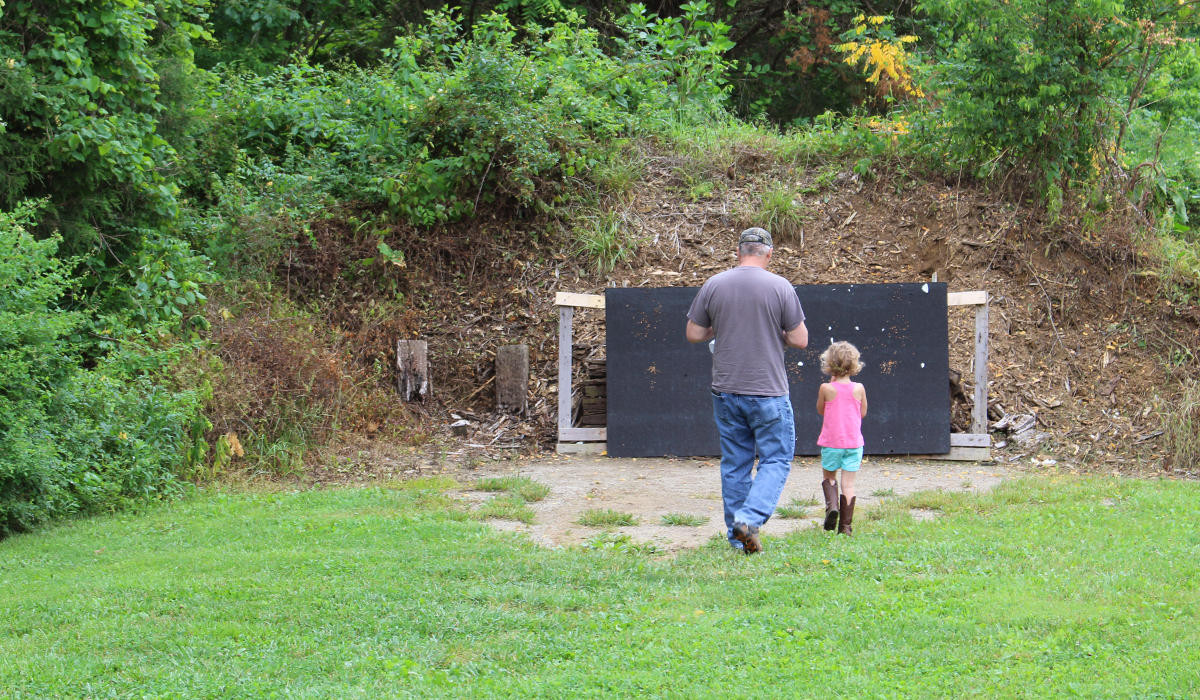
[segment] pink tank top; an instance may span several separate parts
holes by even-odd
[[[845,449],[863,447],[864,441],[861,431],[861,403],[853,396],[857,383],[847,383],[833,382],[829,384],[835,388],[836,396],[833,400],[825,402],[822,429],[817,443],[819,447],[839,448]]]

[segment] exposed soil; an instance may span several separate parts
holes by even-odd
[[[608,287],[695,286],[734,263],[735,233],[752,224],[771,227],[777,244],[771,269],[797,284],[945,281],[952,291],[985,290],[991,294],[989,414],[993,420],[1012,414],[1035,415],[1037,441],[1022,446],[995,433],[994,461],[986,464],[869,457],[859,475],[857,533],[870,532],[869,512],[880,500],[922,489],[985,490],[1022,468],[1056,463],[1061,470],[1196,476],[1195,465],[1171,465],[1159,444],[1162,416],[1181,392],[1181,380],[1200,375],[1200,308],[1165,302],[1131,243],[1136,222],[1110,211],[1085,228],[1091,213],[1066,212],[1052,225],[1041,211],[972,184],[914,178],[899,165],[878,166],[876,179],[862,180],[844,161],[782,162],[747,145],[689,158],[644,147],[628,154],[645,175],[624,194],[596,196],[637,247],[609,274],[599,274],[570,227],[586,226],[595,204],[580,207],[576,224],[511,210],[481,211],[470,221],[429,231],[393,225],[381,239],[404,256],[404,266],[377,255],[378,229],[361,232],[371,213],[348,207],[313,225],[311,240],[279,260],[279,279],[294,308],[313,310],[281,318],[270,303],[231,300],[211,319],[231,381],[216,388],[214,432],[239,431],[272,419],[282,401],[298,417],[317,415],[336,438],[326,449],[309,454],[301,480],[311,484],[362,484],[449,474],[465,487],[457,495],[469,504],[491,496],[468,488],[480,476],[519,474],[548,485],[551,495],[534,505],[535,524],[491,521],[550,547],[589,543],[603,532],[577,523],[585,509],[608,508],[633,514],[640,524],[615,531],[670,553],[723,536],[717,460],[556,456],[558,316],[553,297],[559,291],[600,294]],[[497,414],[491,376],[497,347],[522,342],[530,349],[531,395],[527,416]],[[968,308],[950,310],[950,366],[963,380],[951,403],[954,430],[966,430],[971,410],[974,315]],[[395,346],[398,338],[425,338],[432,363],[432,397],[424,403],[402,404],[394,395]],[[576,314],[575,356],[604,357],[603,312],[582,309]],[[802,498],[819,502],[819,466],[813,458],[797,459],[780,505]],[[802,518],[773,518],[763,529],[766,540],[819,523],[820,505],[812,505]],[[765,222],[763,194],[789,192],[796,218]],[[701,526],[662,525],[668,512],[705,518]],[[453,435],[448,426],[460,418],[469,421],[465,435]],[[937,510],[917,510],[914,519],[937,518]]]
[[[317,308],[361,368],[393,368],[396,337],[427,339],[433,366],[433,399],[393,415],[359,423],[310,465],[310,478],[318,482],[358,481],[396,473],[418,473],[448,456],[469,461],[496,454],[545,455],[556,443],[557,291],[599,293],[611,286],[695,286],[732,263],[736,232],[759,221],[764,192],[786,188],[801,219],[774,225],[777,245],[771,269],[798,284],[945,281],[952,291],[987,290],[991,295],[989,414],[1032,413],[1041,439],[1033,446],[1008,443],[993,453],[1004,464],[1052,458],[1065,468],[1135,474],[1194,471],[1194,467],[1164,463],[1158,435],[1162,414],[1178,395],[1182,379],[1199,374],[1200,308],[1167,303],[1133,251],[1134,222],[1110,211],[1088,229],[1083,215],[1066,212],[1052,225],[1041,212],[973,184],[916,179],[895,165],[866,182],[846,162],[783,163],[749,146],[737,146],[723,154],[688,158],[644,148],[628,155],[644,167],[644,179],[621,196],[601,196],[603,206],[639,244],[610,274],[598,274],[565,225],[513,211],[482,212],[471,221],[430,232],[395,226],[384,240],[405,255],[406,266],[351,264],[372,256],[377,238],[360,236],[336,217],[313,228],[318,245],[280,264],[294,299]],[[496,414],[490,381],[496,347],[521,342],[530,346],[531,397],[528,415],[517,419]],[[962,375],[964,393],[954,402],[954,429],[965,429],[972,389],[973,313],[965,308],[950,310],[950,365]],[[576,351],[589,356],[604,356],[603,313],[583,310],[576,315]],[[471,422],[466,436],[450,438],[447,428],[458,416]],[[414,452],[388,443],[415,435],[425,442]],[[403,455],[380,461],[355,457],[363,451]]]
[[[514,475],[524,476],[550,486],[549,496],[531,506],[537,515],[533,524],[504,520],[488,521],[499,529],[525,533],[537,544],[554,547],[586,544],[604,533],[605,529],[580,525],[579,518],[588,509],[610,509],[635,516],[639,524],[611,529],[639,543],[649,543],[668,553],[699,546],[714,538],[723,542],[724,530],[718,461],[694,459],[623,459],[554,455],[502,467],[494,463],[459,477],[469,484],[471,478]],[[857,479],[855,532],[861,534],[870,530],[869,510],[881,501],[917,491],[934,490],[982,492],[990,489],[1012,472],[1002,466],[867,457]],[[796,498],[822,504],[804,507],[805,518],[773,517],[761,530],[766,542],[803,528],[820,527],[824,509],[819,483],[821,470],[818,459],[796,459],[779,505],[786,506]],[[686,514],[708,519],[698,526],[662,524],[666,514]],[[491,498],[491,493],[463,490],[458,497],[473,503]],[[912,517],[923,520],[936,518],[939,511],[915,508]]]

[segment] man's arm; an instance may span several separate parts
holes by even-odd
[[[700,326],[689,319],[686,325],[686,338],[689,343],[696,343],[705,342],[711,340],[715,335],[713,328]]]
[[[802,321],[794,328],[784,334],[785,343],[789,346],[800,349],[806,348],[808,343],[808,332],[805,323]]]

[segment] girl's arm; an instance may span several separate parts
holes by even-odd
[[[864,417],[867,415],[868,405],[865,387],[861,384],[857,384],[855,388],[855,395],[860,403],[860,417]]]
[[[823,416],[823,411],[826,400],[825,394],[826,392],[826,384],[822,384],[819,388],[816,406],[816,411],[818,414]]]

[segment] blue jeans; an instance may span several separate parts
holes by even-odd
[[[722,491],[727,538],[735,546],[741,545],[731,536],[734,522],[741,522],[756,528],[764,524],[774,512],[790,471],[795,445],[795,428],[793,410],[788,396],[768,397],[721,393],[713,391],[714,416],[720,438]],[[756,454],[758,458],[757,474],[752,476]]]

